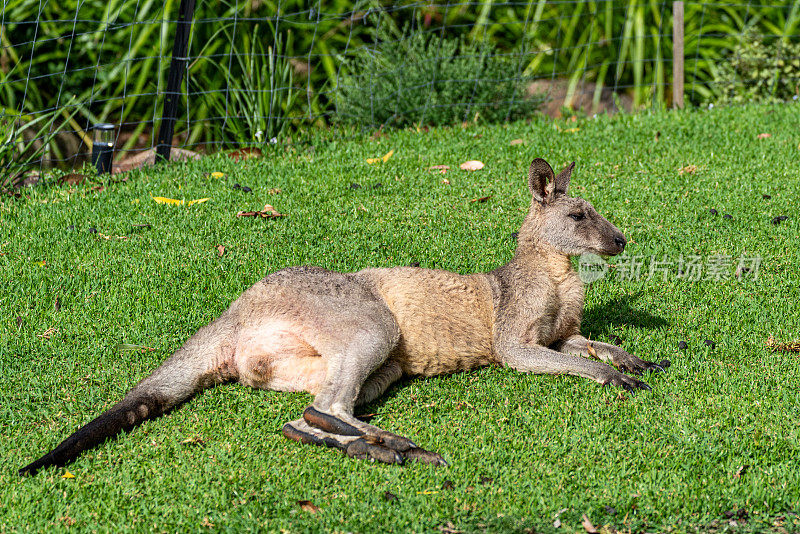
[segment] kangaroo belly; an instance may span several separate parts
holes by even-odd
[[[493,361],[492,338],[492,305],[491,290],[487,281],[481,276],[465,276],[443,271],[412,268],[377,269],[369,273],[375,280],[376,289],[394,315],[400,329],[400,338],[391,358],[398,360],[405,374],[430,376],[466,370],[486,365]]]
[[[240,383],[256,388],[283,391],[305,391],[315,394],[324,382],[327,370],[327,363],[314,348],[304,338],[302,327],[283,321],[273,321],[245,330],[239,337],[234,356]]]

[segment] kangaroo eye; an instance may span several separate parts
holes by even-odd
[[[581,213],[578,213],[574,214],[569,214],[569,217],[573,219],[575,221],[580,221],[584,219],[585,217],[585,215]]]

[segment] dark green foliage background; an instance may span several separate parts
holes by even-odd
[[[424,33],[414,33],[398,39],[382,41],[375,50],[361,49],[353,59],[346,61],[343,67],[350,75],[342,79],[338,88],[337,115],[342,120],[356,125],[373,124],[403,127],[417,124],[450,125],[469,120],[481,120],[494,123],[531,116],[543,100],[544,94],[528,99],[525,82],[519,79],[520,59],[498,55],[499,51],[491,46],[470,44],[462,39],[446,38]]]

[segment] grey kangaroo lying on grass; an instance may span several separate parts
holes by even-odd
[[[646,362],[613,345],[586,340],[580,333],[584,294],[582,284],[568,257],[588,253],[613,256],[624,251],[626,237],[583,199],[568,197],[567,190],[574,162],[556,176],[548,163],[536,158],[529,168],[528,185],[534,199],[519,232],[516,252],[510,263],[486,274],[461,275],[451,272],[410,267],[378,268],[343,274],[316,267],[294,267],[272,273],[243,293],[220,317],[197,332],[159,368],[130,391],[123,400],[67,438],[53,450],[19,471],[30,474],[50,465],[63,465],[110,437],[171,410],[205,388],[232,381],[262,389],[311,392],[316,398],[300,419],[284,424],[283,434],[291,440],[341,449],[350,457],[399,464],[409,459],[442,465],[447,464],[439,454],[422,449],[409,439],[358,420],[353,407],[373,401],[402,376],[431,376],[462,371],[497,363],[525,372],[576,375],[629,390],[650,388],[647,384],[620,371],[639,374],[647,370],[663,370],[670,362]]]

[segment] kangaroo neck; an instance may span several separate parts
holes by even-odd
[[[545,271],[555,280],[561,280],[575,274],[568,255],[559,252],[549,245],[527,242],[520,244],[515,252],[514,256],[508,265],[514,268],[515,271],[528,271],[532,270],[540,272]]]

